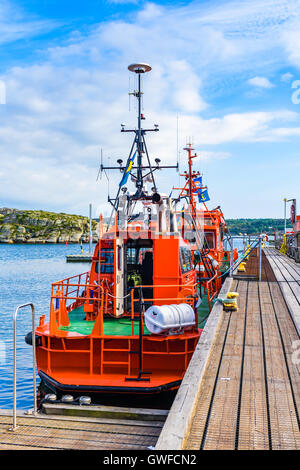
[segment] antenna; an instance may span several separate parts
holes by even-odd
[[[142,115],[141,111],[142,101],[141,80],[141,74],[146,73],[151,71],[153,69],[147,64],[140,63],[136,63],[128,66],[129,71],[137,74],[138,80],[138,90],[131,93],[137,98],[138,108],[138,127],[137,134],[135,139],[137,148],[137,177],[136,182],[137,192],[139,195],[142,191],[143,186],[142,163],[142,158],[144,151],[144,140],[142,134],[141,123]]]
[[[100,180],[102,179],[103,163],[103,161],[102,148],[101,149],[100,165],[98,172],[96,180],[97,183],[98,180],[100,175]]]
[[[157,170],[164,168],[178,168],[178,164],[170,166],[162,166],[158,164],[156,159],[156,165],[151,164],[146,144],[145,138],[146,132],[156,132],[160,130],[156,123],[153,128],[143,129],[140,122],[145,119],[142,113],[142,99],[143,95],[142,88],[142,82],[141,78],[142,74],[152,71],[150,64],[140,63],[134,63],[128,66],[128,70],[134,74],[136,85],[133,91],[129,93],[129,98],[132,94],[137,100],[137,118],[138,124],[137,128],[131,129],[127,129],[125,124],[121,124],[121,132],[129,132],[134,133],[134,139],[125,166],[122,159],[118,160],[119,166],[101,166],[102,170],[109,169],[118,169],[122,174],[122,178],[115,199],[108,198],[113,207],[110,219],[111,222],[114,211],[118,209],[119,197],[122,187],[127,181],[128,177],[131,176],[135,183],[136,187],[136,191],[134,195],[128,196],[128,208],[132,202],[142,198],[152,199],[153,195],[148,195],[144,183],[150,174],[153,182],[153,188],[154,196],[157,192],[157,189],[153,173]],[[143,165],[143,156],[146,157],[148,164]],[[136,158],[136,165],[134,163]],[[146,169],[147,171],[143,174]]]

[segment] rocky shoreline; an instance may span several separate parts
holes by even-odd
[[[17,243],[37,244],[44,243],[78,243],[81,241],[86,244],[89,240],[89,221],[88,217],[67,214],[36,210],[21,210],[9,208],[0,208],[0,243],[12,244]],[[92,231],[93,241],[98,241],[98,222],[92,219]]]

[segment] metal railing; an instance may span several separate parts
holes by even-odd
[[[33,414],[36,415],[37,413],[37,406],[36,383],[36,354],[35,331],[35,308],[33,303],[27,303],[18,306],[13,316],[13,427],[8,430],[15,431],[17,428],[17,416],[16,393],[16,378],[17,372],[16,368],[17,364],[17,349],[16,345],[17,335],[17,316],[20,309],[30,306],[32,313],[32,340],[33,362],[33,385],[34,405]]]
[[[167,304],[172,304],[181,303],[185,302],[191,304],[192,306],[196,299],[196,295],[195,294],[198,283],[194,283],[182,284],[177,284],[155,285],[140,285],[134,286],[131,290],[130,294],[131,300],[131,325],[132,335],[134,335],[134,315],[135,311],[134,304],[140,302],[140,297],[135,298],[134,295],[135,291],[141,289],[156,289],[160,288],[167,289],[173,288],[178,290],[176,297],[158,297],[144,298],[142,302],[151,302],[149,303],[158,302],[164,302]],[[195,314],[195,328],[197,328],[198,320],[198,313],[196,309]],[[142,332],[144,335],[143,326],[142,326]],[[181,298],[180,293],[183,293],[182,297]]]
[[[249,256],[255,248],[258,248],[258,259],[259,257],[258,266],[258,280],[261,281],[262,256],[262,249],[263,237],[260,235],[254,238],[253,236],[244,236],[230,235],[226,240],[227,243],[229,243],[231,253],[230,258],[229,277],[232,277],[234,272],[245,259],[245,258]],[[233,239],[243,239],[244,243],[244,251],[242,255],[235,261],[233,259]],[[249,238],[248,252],[247,253],[245,241]]]
[[[208,304],[209,308],[209,312],[211,311],[212,307],[212,303],[213,299],[217,296],[218,292],[217,286],[216,284],[218,276],[218,272],[216,271],[215,275],[209,280],[205,282],[207,292]]]

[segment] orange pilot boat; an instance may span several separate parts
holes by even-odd
[[[136,129],[128,129],[122,125],[121,132],[133,132],[134,140],[126,164],[118,160],[121,179],[116,197],[109,200],[113,207],[110,222],[105,232],[100,216],[100,236],[94,251],[90,272],[53,283],[50,305],[50,321],[46,322],[45,315],[41,316],[36,332],[36,354],[42,392],[53,391],[59,398],[66,392],[76,397],[80,395],[127,394],[151,394],[178,389],[202,331],[198,326],[198,308],[201,302],[199,276],[194,264],[193,246],[177,226],[177,219],[172,198],[158,191],[155,179],[155,172],[164,168],[177,168],[177,166],[161,166],[158,158],[152,165],[145,141],[145,133],[159,131],[156,124],[153,129],[142,129],[141,122],[144,118],[141,112],[141,76],[152,69],[146,64],[132,64],[128,69],[137,75],[138,88],[133,92],[138,104],[138,125]],[[201,241],[201,227],[191,227],[195,237]],[[130,193],[125,185],[130,177],[136,188]],[[151,182],[151,191],[147,187],[147,182]],[[109,168],[102,165],[102,170]]]

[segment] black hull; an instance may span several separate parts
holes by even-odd
[[[59,401],[64,394],[69,394],[73,395],[75,399],[83,395],[91,396],[92,404],[134,406],[134,407],[145,406],[152,408],[169,409],[174,399],[181,381],[172,382],[158,387],[110,387],[88,386],[81,386],[61,384],[40,370],[39,375],[41,379],[40,390],[40,399],[43,399],[44,395],[48,393],[55,393]]]

